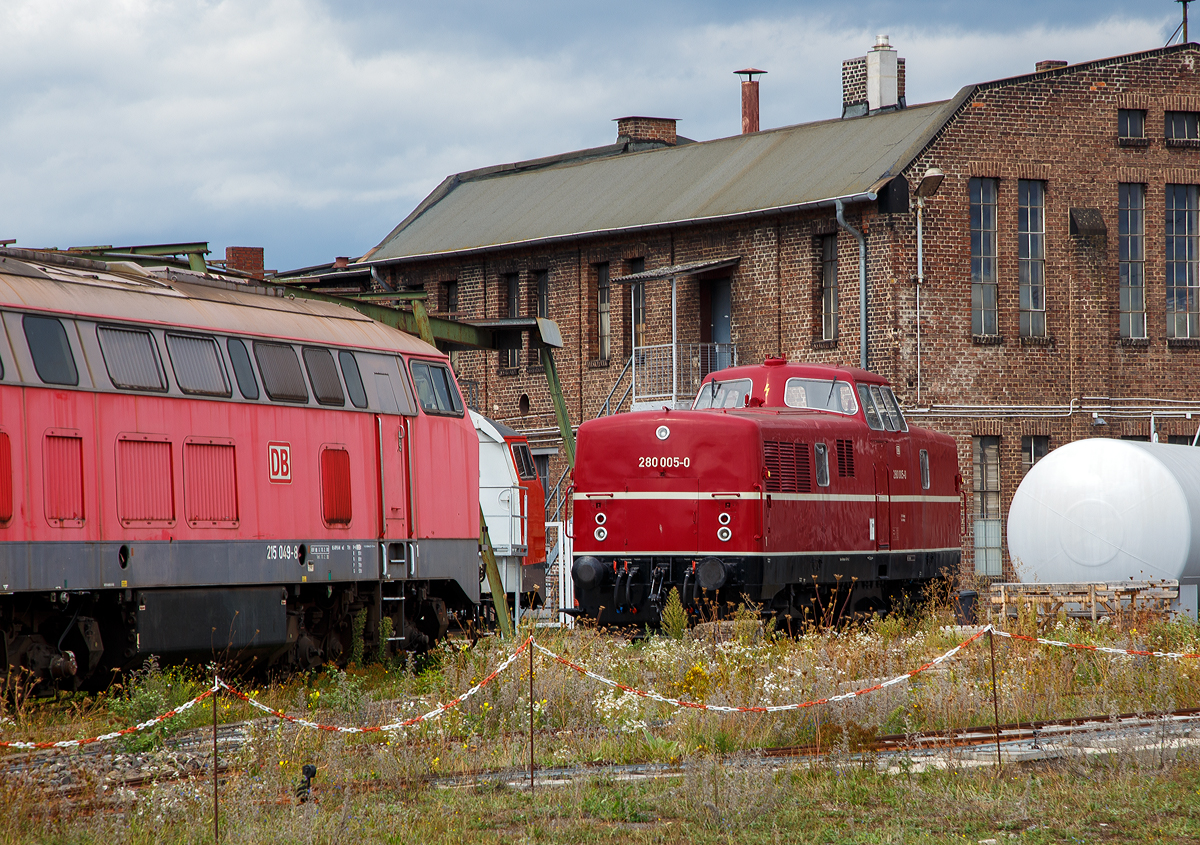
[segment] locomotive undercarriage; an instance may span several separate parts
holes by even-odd
[[[887,611],[903,600],[918,597],[926,585],[938,577],[958,570],[960,552],[950,551],[748,557],[728,556],[601,558],[589,555],[576,558],[572,573],[580,612],[603,625],[658,625],[660,613],[672,588],[677,589],[686,611],[701,618],[722,617],[744,603],[758,606],[764,616],[774,616],[785,629],[812,622],[832,622],[849,614],[869,614]]]
[[[385,654],[425,651],[447,633],[453,614],[474,615],[474,605],[454,586],[425,580],[399,583],[369,582],[253,587],[31,592],[0,596],[0,679],[10,688],[22,685],[36,695],[51,694],[54,690],[103,689],[118,671],[139,667],[153,654],[162,665],[185,663],[202,665],[214,662],[240,670],[303,671],[329,664],[345,665],[352,656],[357,615],[366,612],[361,629],[364,656],[380,654],[380,636]]]

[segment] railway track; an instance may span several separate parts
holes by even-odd
[[[137,791],[151,786],[212,778],[212,729],[198,728],[174,735],[159,749],[147,752],[128,752],[112,748],[88,747],[71,752],[41,751],[12,755],[0,761],[0,779],[36,785],[48,801],[57,801],[76,810],[101,810],[126,803]],[[999,733],[1000,756],[1006,764],[1051,759],[1069,754],[1107,752],[1200,743],[1200,707],[1159,714],[1125,714],[1002,724]],[[906,761],[908,766],[993,765],[996,761],[997,734],[994,726],[855,738],[836,736],[827,742],[721,754],[722,766],[778,768],[788,759],[813,761],[835,755],[891,769]],[[536,784],[548,786],[600,775],[631,780],[675,776],[700,762],[686,759],[667,763],[613,764],[600,763],[536,769]],[[418,780],[427,787],[451,789],[503,784],[520,788],[528,785],[528,771],[509,768],[474,770]],[[280,722],[270,717],[219,726],[217,737],[218,759],[232,760],[234,752],[251,739],[257,727],[272,728]],[[409,788],[417,784],[408,779],[340,785],[355,791],[376,792]],[[218,773],[232,774],[239,770],[233,763],[220,763]],[[553,735],[541,734],[542,742],[553,742]]]

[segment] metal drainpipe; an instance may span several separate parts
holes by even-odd
[[[862,233],[847,223],[844,217],[844,205],[841,199],[835,200],[837,222],[844,229],[850,233],[857,239],[859,247],[860,341],[860,367],[864,370],[868,369],[868,350],[867,315],[868,311],[867,290],[867,262],[866,241]]]

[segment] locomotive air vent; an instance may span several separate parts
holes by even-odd
[[[836,444],[838,471],[839,477],[854,477],[855,473],[854,468],[854,462],[853,441],[848,439],[837,439]]]
[[[764,441],[764,465],[767,473],[766,488],[768,492],[811,492],[811,466],[809,444],[794,442]]]

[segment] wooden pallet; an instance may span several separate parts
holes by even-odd
[[[1179,582],[1174,580],[1132,581],[1117,582],[1029,583],[1002,583],[992,585],[990,603],[999,607],[1002,619],[1023,605],[1033,605],[1041,614],[1055,615],[1064,610],[1069,616],[1090,617],[1095,622],[1100,615],[1120,615],[1132,612],[1169,613],[1172,605],[1179,598]]]

